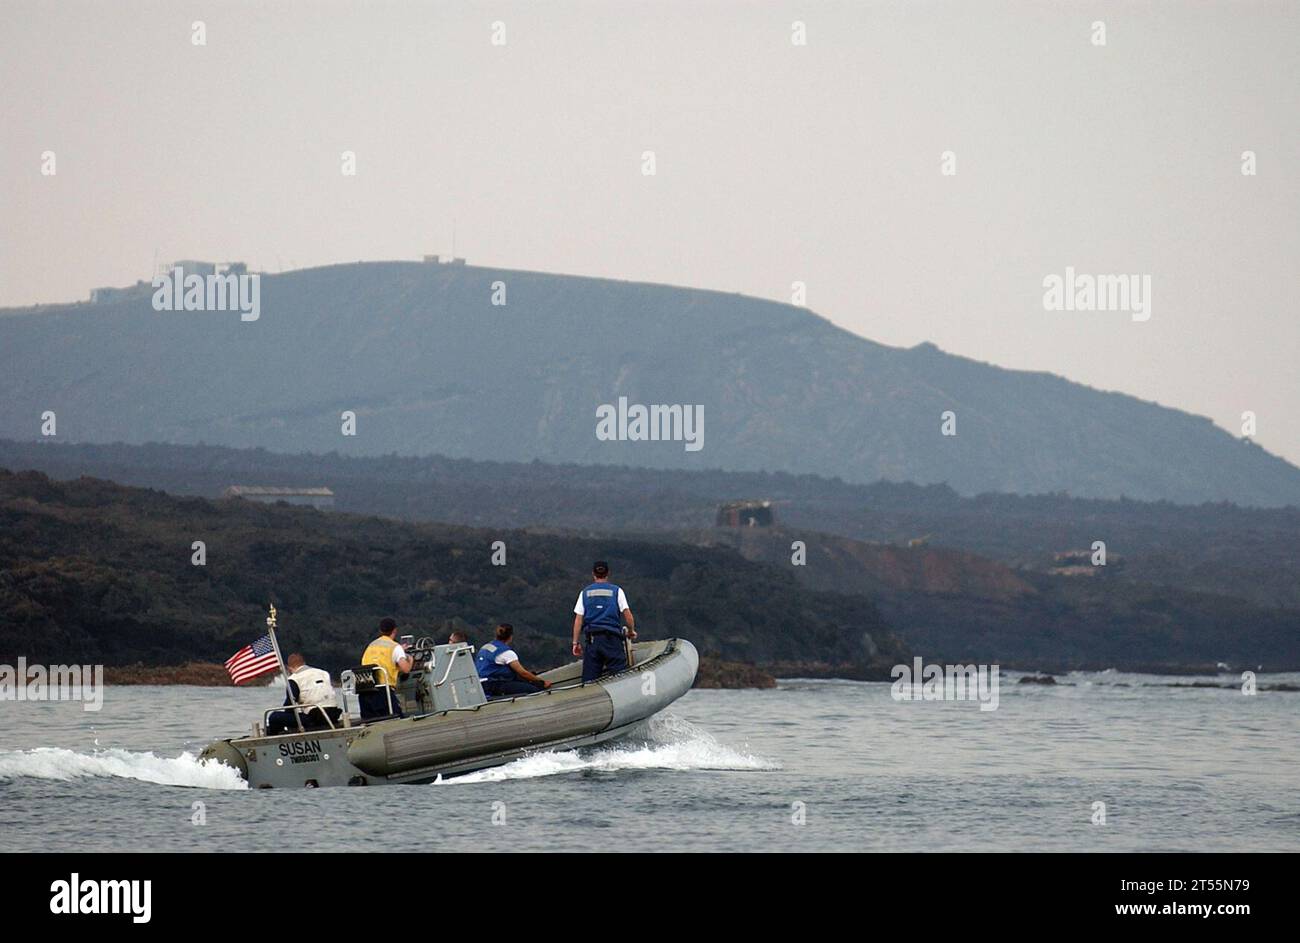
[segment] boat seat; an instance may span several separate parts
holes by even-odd
[[[355,666],[350,669],[356,694],[361,708],[361,718],[364,723],[399,715],[400,703],[393,687],[382,680],[383,675],[379,665],[367,664]],[[374,711],[372,705],[376,703],[389,705],[387,710]]]
[[[337,707],[331,708],[340,714],[339,720],[335,720],[323,705],[309,705],[307,706],[299,706],[304,725],[308,731],[317,732],[324,730],[336,729],[342,725],[341,709]]]
[[[295,734],[299,733],[297,719],[301,719],[303,727],[302,732],[319,732],[325,730],[337,729],[342,725],[341,708],[333,708],[341,714],[338,720],[334,720],[322,705],[286,705],[266,710],[263,716],[263,729],[270,730],[270,717],[275,713],[284,712],[295,718],[289,725],[287,730],[275,735]]]

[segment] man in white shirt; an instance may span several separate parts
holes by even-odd
[[[397,622],[389,616],[380,621],[378,637],[363,652],[361,665],[374,665],[378,670],[378,682],[388,688],[357,693],[362,719],[366,720],[388,715],[403,716],[401,705],[395,694],[401,673],[410,673],[414,662],[396,640]]]
[[[310,708],[299,713],[305,730],[329,729],[331,721],[336,725],[342,717],[329,673],[321,669],[309,667],[300,653],[291,653],[285,662],[288,671],[285,707],[296,705],[302,708]],[[268,719],[268,735],[297,731],[293,710],[275,711]]]
[[[609,566],[604,560],[593,563],[593,582],[581,592],[575,605],[572,638],[572,653],[583,658],[582,681],[586,683],[606,674],[614,674],[629,668],[624,639],[635,640],[637,636],[634,618],[623,589],[609,580]],[[585,635],[585,645],[579,639]]]

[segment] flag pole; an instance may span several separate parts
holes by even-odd
[[[290,685],[288,672],[281,652],[275,632],[277,621],[277,610],[272,602],[269,607],[269,614],[267,618],[268,632],[274,652],[278,661],[285,684],[287,696],[290,702],[295,708],[299,706],[297,698],[293,696],[292,689]],[[300,712],[296,708],[293,713],[299,732],[304,732]]]

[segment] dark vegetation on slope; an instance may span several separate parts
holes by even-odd
[[[610,559],[627,590],[645,638],[681,636],[691,639],[705,656],[754,664],[830,661],[854,676],[883,677],[905,654],[868,599],[816,592],[801,585],[787,572],[746,560],[732,550],[623,539],[597,539],[363,518],[306,509],[181,497],[89,479],[58,483],[37,472],[0,472],[0,662],[12,664],[18,656],[58,663],[175,665],[224,659],[262,633],[268,600],[281,610],[283,643],[333,671],[355,664],[381,616],[392,614],[410,634],[440,634],[463,626],[480,645],[498,620],[514,623],[522,658],[545,667],[566,660],[573,602],[596,558]],[[491,565],[492,541],[506,543],[507,566]],[[191,565],[193,541],[206,543],[206,566]]]
[[[54,475],[108,474],[134,483],[212,495],[229,483],[327,484],[337,490],[339,507],[372,514],[444,516],[451,520],[491,526],[478,540],[526,525],[539,546],[583,544],[594,549],[618,541],[676,555],[684,544],[719,545],[816,589],[868,598],[910,650],[937,660],[995,662],[1023,668],[1155,668],[1179,672],[1217,663],[1277,669],[1300,667],[1300,615],[1297,611],[1297,513],[1216,506],[1195,507],[1064,498],[958,497],[946,489],[891,485],[853,486],[807,477],[665,472],[433,460],[285,456],[220,448],[26,445],[0,442],[0,461],[38,462]],[[739,494],[779,495],[777,529],[733,529],[708,527],[718,500]],[[784,673],[854,675],[841,656],[763,652],[753,655],[716,643],[713,655],[757,660]],[[1096,535],[1107,538],[1112,564],[1088,577],[1051,574],[1051,548],[1087,548]],[[807,545],[808,566],[790,566],[790,544],[798,539]],[[566,577],[565,593],[588,562],[584,557]],[[907,546],[907,534],[932,535],[922,546]],[[803,622],[785,628],[792,638],[804,630]],[[788,523],[812,519],[821,529]],[[876,541],[846,538],[864,531]],[[598,538],[601,524],[616,534]]]
[[[711,527],[719,503],[738,498],[772,499],[778,523],[787,527],[878,543],[907,545],[913,539],[985,557],[1018,570],[1049,571],[1058,552],[1090,548],[1094,540],[1105,540],[1109,555],[1123,563],[1109,570],[1112,579],[1240,598],[1264,607],[1300,608],[1300,509],[1251,509],[1223,503],[1186,506],[1165,502],[1107,501],[1058,495],[962,497],[947,487],[884,483],[858,485],[807,475],[719,472],[678,472],[622,467],[483,462],[442,458],[353,458],[336,455],[290,455],[207,446],[64,445],[0,440],[0,467],[37,469],[59,479],[87,475],[176,493],[215,497],[230,484],[333,487],[339,511],[497,528],[548,527],[600,533],[682,532]]]

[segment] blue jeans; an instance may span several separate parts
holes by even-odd
[[[521,679],[511,680],[485,680],[481,682],[485,694],[489,699],[507,697],[527,695],[543,690],[543,685],[537,684]]]
[[[583,668],[582,679],[584,683],[592,681],[603,675],[617,673],[628,668],[627,656],[623,636],[610,632],[601,631],[587,634],[583,654]]]

